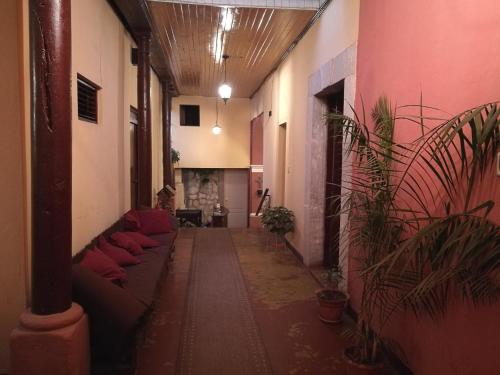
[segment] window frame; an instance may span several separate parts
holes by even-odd
[[[201,106],[197,104],[179,104],[179,124],[180,126],[191,127],[200,127],[201,125]],[[188,124],[186,121],[186,107],[195,107],[198,109],[198,113],[197,117],[198,123],[196,124]]]
[[[81,74],[77,72],[77,106],[78,118],[79,120],[95,124],[98,124],[99,116],[99,92],[101,89],[101,87],[92,81]],[[80,84],[84,85],[90,89],[93,90],[93,94],[95,103],[95,117],[87,116],[82,116],[80,109]]]

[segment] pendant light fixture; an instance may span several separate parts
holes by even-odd
[[[218,99],[217,97],[215,98],[216,102],[216,122],[214,126],[212,128],[212,132],[214,135],[218,135],[221,134],[222,130],[222,129],[218,123]]]
[[[227,59],[230,57],[227,55],[223,55],[222,57],[224,61],[224,83],[219,87],[218,91],[220,96],[224,101],[226,105],[227,101],[231,96],[232,88],[227,83]]]

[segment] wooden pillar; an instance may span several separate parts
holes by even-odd
[[[138,49],[138,82],[137,86],[138,92],[138,142],[137,146],[138,156],[138,194],[139,206],[144,206],[151,207],[152,203],[152,180],[151,129],[151,109],[150,86],[150,47],[151,35],[150,31],[142,31],[137,33]]]
[[[170,129],[170,134],[171,132],[171,123],[172,103],[172,97],[173,96],[169,95],[168,100],[168,122]],[[172,161],[172,159],[170,163],[171,169],[171,174],[170,172],[171,178],[172,186],[175,190],[175,169]],[[171,152],[170,154],[170,160],[171,158]]]
[[[171,123],[170,119],[171,107],[171,97],[168,91],[168,82],[163,80],[162,85],[162,119],[163,141],[163,182],[164,186],[169,185],[174,188],[173,172],[171,153]]]
[[[30,0],[31,67],[32,143],[32,287],[32,313],[40,315],[46,315],[63,312],[71,307],[72,207],[72,151],[71,128],[72,124],[71,107],[71,0]]]

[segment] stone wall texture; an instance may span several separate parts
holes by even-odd
[[[207,224],[211,223],[214,206],[218,203],[222,202],[223,170],[209,170],[212,172],[207,174],[199,170],[184,169],[182,173],[183,181],[185,190],[184,194],[185,196],[186,208],[193,208],[202,209],[202,220],[203,224]]]

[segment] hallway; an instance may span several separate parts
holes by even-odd
[[[2,263],[0,277],[0,375],[155,375],[352,374],[353,368],[405,375],[454,375],[497,374],[500,366],[500,103],[499,98],[500,12],[499,1],[293,0],[1,0],[0,5],[0,36],[6,57],[0,61],[2,132],[0,139]]]
[[[242,273],[245,285],[243,296],[248,295],[251,308],[259,336],[257,344],[263,343],[264,354],[273,374],[348,374],[347,369],[341,358],[346,343],[341,335],[342,325],[325,325],[317,318],[317,304],[313,292],[320,286],[306,268],[287,250],[273,248],[264,231],[252,229],[188,229],[182,228],[177,241],[175,259],[162,287],[157,304],[145,333],[144,342],[139,350],[138,371],[139,375],[174,374],[248,374],[269,373],[264,367],[260,373],[246,366],[231,368],[231,354],[237,352],[244,356],[243,346],[245,341],[237,341],[237,348],[224,346],[227,334],[237,334],[224,328],[244,321],[229,322],[224,314],[214,314],[206,325],[221,330],[200,344],[201,352],[196,352],[189,362],[193,366],[190,372],[181,354],[185,340],[184,333],[186,321],[190,315],[186,302],[192,298],[193,275],[189,271],[196,266],[192,262],[193,249],[198,242],[200,253],[213,252],[215,247],[224,244],[206,241],[216,233],[231,234],[221,240],[229,247],[226,252],[218,254],[212,264],[195,262],[205,272],[213,266],[213,275],[217,274],[224,265],[230,264],[232,273]],[[219,305],[230,307],[233,295],[209,295],[199,306],[201,316],[206,311],[217,311]],[[220,285],[216,279],[207,287],[211,290],[215,288],[228,289],[221,283],[228,279],[227,275],[220,275]],[[209,353],[219,353],[228,359],[203,358],[203,348]],[[207,332],[206,327],[197,327],[195,343]],[[239,264],[229,262],[235,250]],[[209,371],[206,365],[220,369]]]

